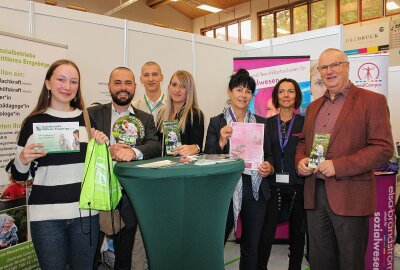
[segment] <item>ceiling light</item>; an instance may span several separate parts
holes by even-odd
[[[205,10],[211,12],[216,13],[222,11],[222,9],[221,9],[207,5],[203,4],[204,5],[197,6],[197,8]]]
[[[178,0],[169,0],[173,2],[178,2]]]
[[[400,6],[396,3],[394,1],[390,1],[386,3],[386,6],[387,10],[394,10],[400,8]]]
[[[86,12],[88,11],[88,9],[83,7],[72,5],[68,5],[67,8],[70,9],[81,11]]]
[[[130,5],[139,0],[129,0],[127,1],[122,4],[121,4],[113,9],[105,13],[104,14],[104,15],[109,16],[113,14]]]

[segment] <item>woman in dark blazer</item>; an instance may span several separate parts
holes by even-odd
[[[255,270],[257,265],[257,249],[266,210],[267,202],[270,196],[269,186],[266,177],[273,172],[272,159],[269,140],[265,135],[264,142],[264,160],[259,167],[257,171],[248,171],[246,168],[236,187],[228,214],[225,236],[225,243],[232,228],[237,221],[237,217],[240,212],[242,223],[242,233],[240,245],[241,254],[240,263],[240,270]],[[207,154],[225,154],[229,153],[229,140],[233,131],[231,126],[231,122],[261,123],[265,125],[265,118],[260,117],[253,114],[247,109],[255,90],[255,81],[246,70],[240,69],[230,78],[228,93],[230,100],[230,106],[224,109],[223,113],[211,118],[207,133],[205,152]]]
[[[203,151],[202,150],[204,135],[204,117],[203,113],[198,106],[195,83],[192,75],[188,71],[180,70],[173,74],[168,87],[168,95],[166,103],[157,116],[157,121],[158,137],[162,143],[165,139],[162,133],[162,123],[165,121],[178,120],[178,126],[181,139],[181,145],[173,149],[172,155],[188,156],[196,154]],[[163,152],[165,156],[165,143],[164,146]]]
[[[303,223],[305,215],[303,189],[304,191],[304,178],[297,175],[295,167],[295,153],[299,135],[303,129],[304,117],[293,112],[299,108],[302,100],[302,94],[298,84],[294,79],[283,78],[276,84],[272,93],[272,100],[275,107],[280,109],[278,114],[267,119],[268,135],[270,139],[275,167],[275,173],[270,179],[269,183],[271,188],[271,198],[267,207],[263,229],[259,247],[259,270],[266,270],[270,255],[278,220],[278,215],[282,209],[287,209],[289,217],[290,246],[289,265],[288,270],[300,270],[304,253],[305,232]]]

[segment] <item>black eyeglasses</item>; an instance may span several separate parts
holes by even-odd
[[[328,68],[331,68],[332,70],[337,71],[342,64],[349,63],[346,61],[341,61],[339,62],[335,62],[328,65],[322,65],[317,67],[317,69],[321,72],[327,72]]]

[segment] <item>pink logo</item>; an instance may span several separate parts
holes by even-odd
[[[367,62],[360,66],[358,70],[358,78],[361,80],[366,81],[371,80],[375,80],[379,78],[380,72],[379,68],[376,64],[369,62]]]

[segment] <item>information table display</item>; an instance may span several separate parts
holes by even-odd
[[[224,270],[224,234],[227,215],[232,194],[238,180],[244,168],[244,162],[240,160],[204,166],[197,166],[192,163],[155,169],[139,167],[136,165],[152,162],[166,160],[179,161],[174,157],[162,157],[149,160],[121,163],[115,164],[114,171],[132,203],[139,222],[146,249],[150,270]]]

